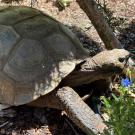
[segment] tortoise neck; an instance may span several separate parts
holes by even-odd
[[[107,79],[113,75],[117,73],[116,72],[115,70],[111,70],[110,68],[102,68],[104,67],[101,62],[100,64],[99,62],[99,64],[94,61],[93,58],[87,58],[83,63],[79,65],[79,69],[78,67],[72,72],[64,79],[63,78],[62,84],[63,86],[67,86],[74,87],[79,86],[85,84],[89,84],[97,80],[106,79]]]
[[[88,84],[97,80],[103,79],[103,75],[98,72],[94,71],[74,71],[70,74],[62,81],[62,85],[67,86],[74,87],[79,86],[84,84]]]
[[[69,74],[62,82],[62,85],[67,86],[73,87],[85,84],[88,84],[100,78],[99,72],[97,72],[95,67],[97,67],[97,64],[93,62],[93,59],[92,58],[88,58],[86,59],[81,63],[78,65],[77,66],[74,71]]]

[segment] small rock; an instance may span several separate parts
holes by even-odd
[[[109,120],[109,116],[105,113],[103,113],[102,116],[105,121],[108,121]]]
[[[14,131],[12,131],[12,135],[16,135],[18,134]]]
[[[1,135],[5,134],[5,129],[1,129],[0,132]]]

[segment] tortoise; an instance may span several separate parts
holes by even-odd
[[[112,50],[104,51],[92,57],[89,56],[89,52],[85,49],[75,35],[64,25],[58,21],[36,9],[23,6],[21,7],[11,6],[13,7],[7,6],[9,7],[0,7],[0,102],[2,105],[17,106],[21,105],[26,104],[33,106],[42,107],[48,107],[60,109],[65,111],[68,117],[80,128],[88,135],[102,133],[106,126],[100,118],[99,120],[92,110],[73,89],[73,87],[91,83],[96,80],[105,79],[113,75],[121,72],[125,64],[126,59],[129,55],[129,52],[123,49],[116,49]]]

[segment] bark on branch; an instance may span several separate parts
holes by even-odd
[[[112,30],[109,26],[104,17],[102,13],[99,12],[96,2],[93,0],[76,0],[80,7],[82,8],[89,18],[97,31],[100,37],[104,43],[106,48],[109,49],[118,48],[122,48],[121,44],[117,38],[115,36]]]

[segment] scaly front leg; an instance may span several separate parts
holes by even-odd
[[[98,135],[101,133],[103,133],[103,131],[106,127],[106,126],[101,119],[98,118],[95,114],[89,107],[79,96],[72,88],[68,87],[63,87],[49,94],[38,99],[38,100],[31,103],[29,104],[31,105],[41,107],[45,107],[45,106],[59,109],[64,110],[67,114],[68,117],[80,128],[88,135],[94,135],[92,134]]]

